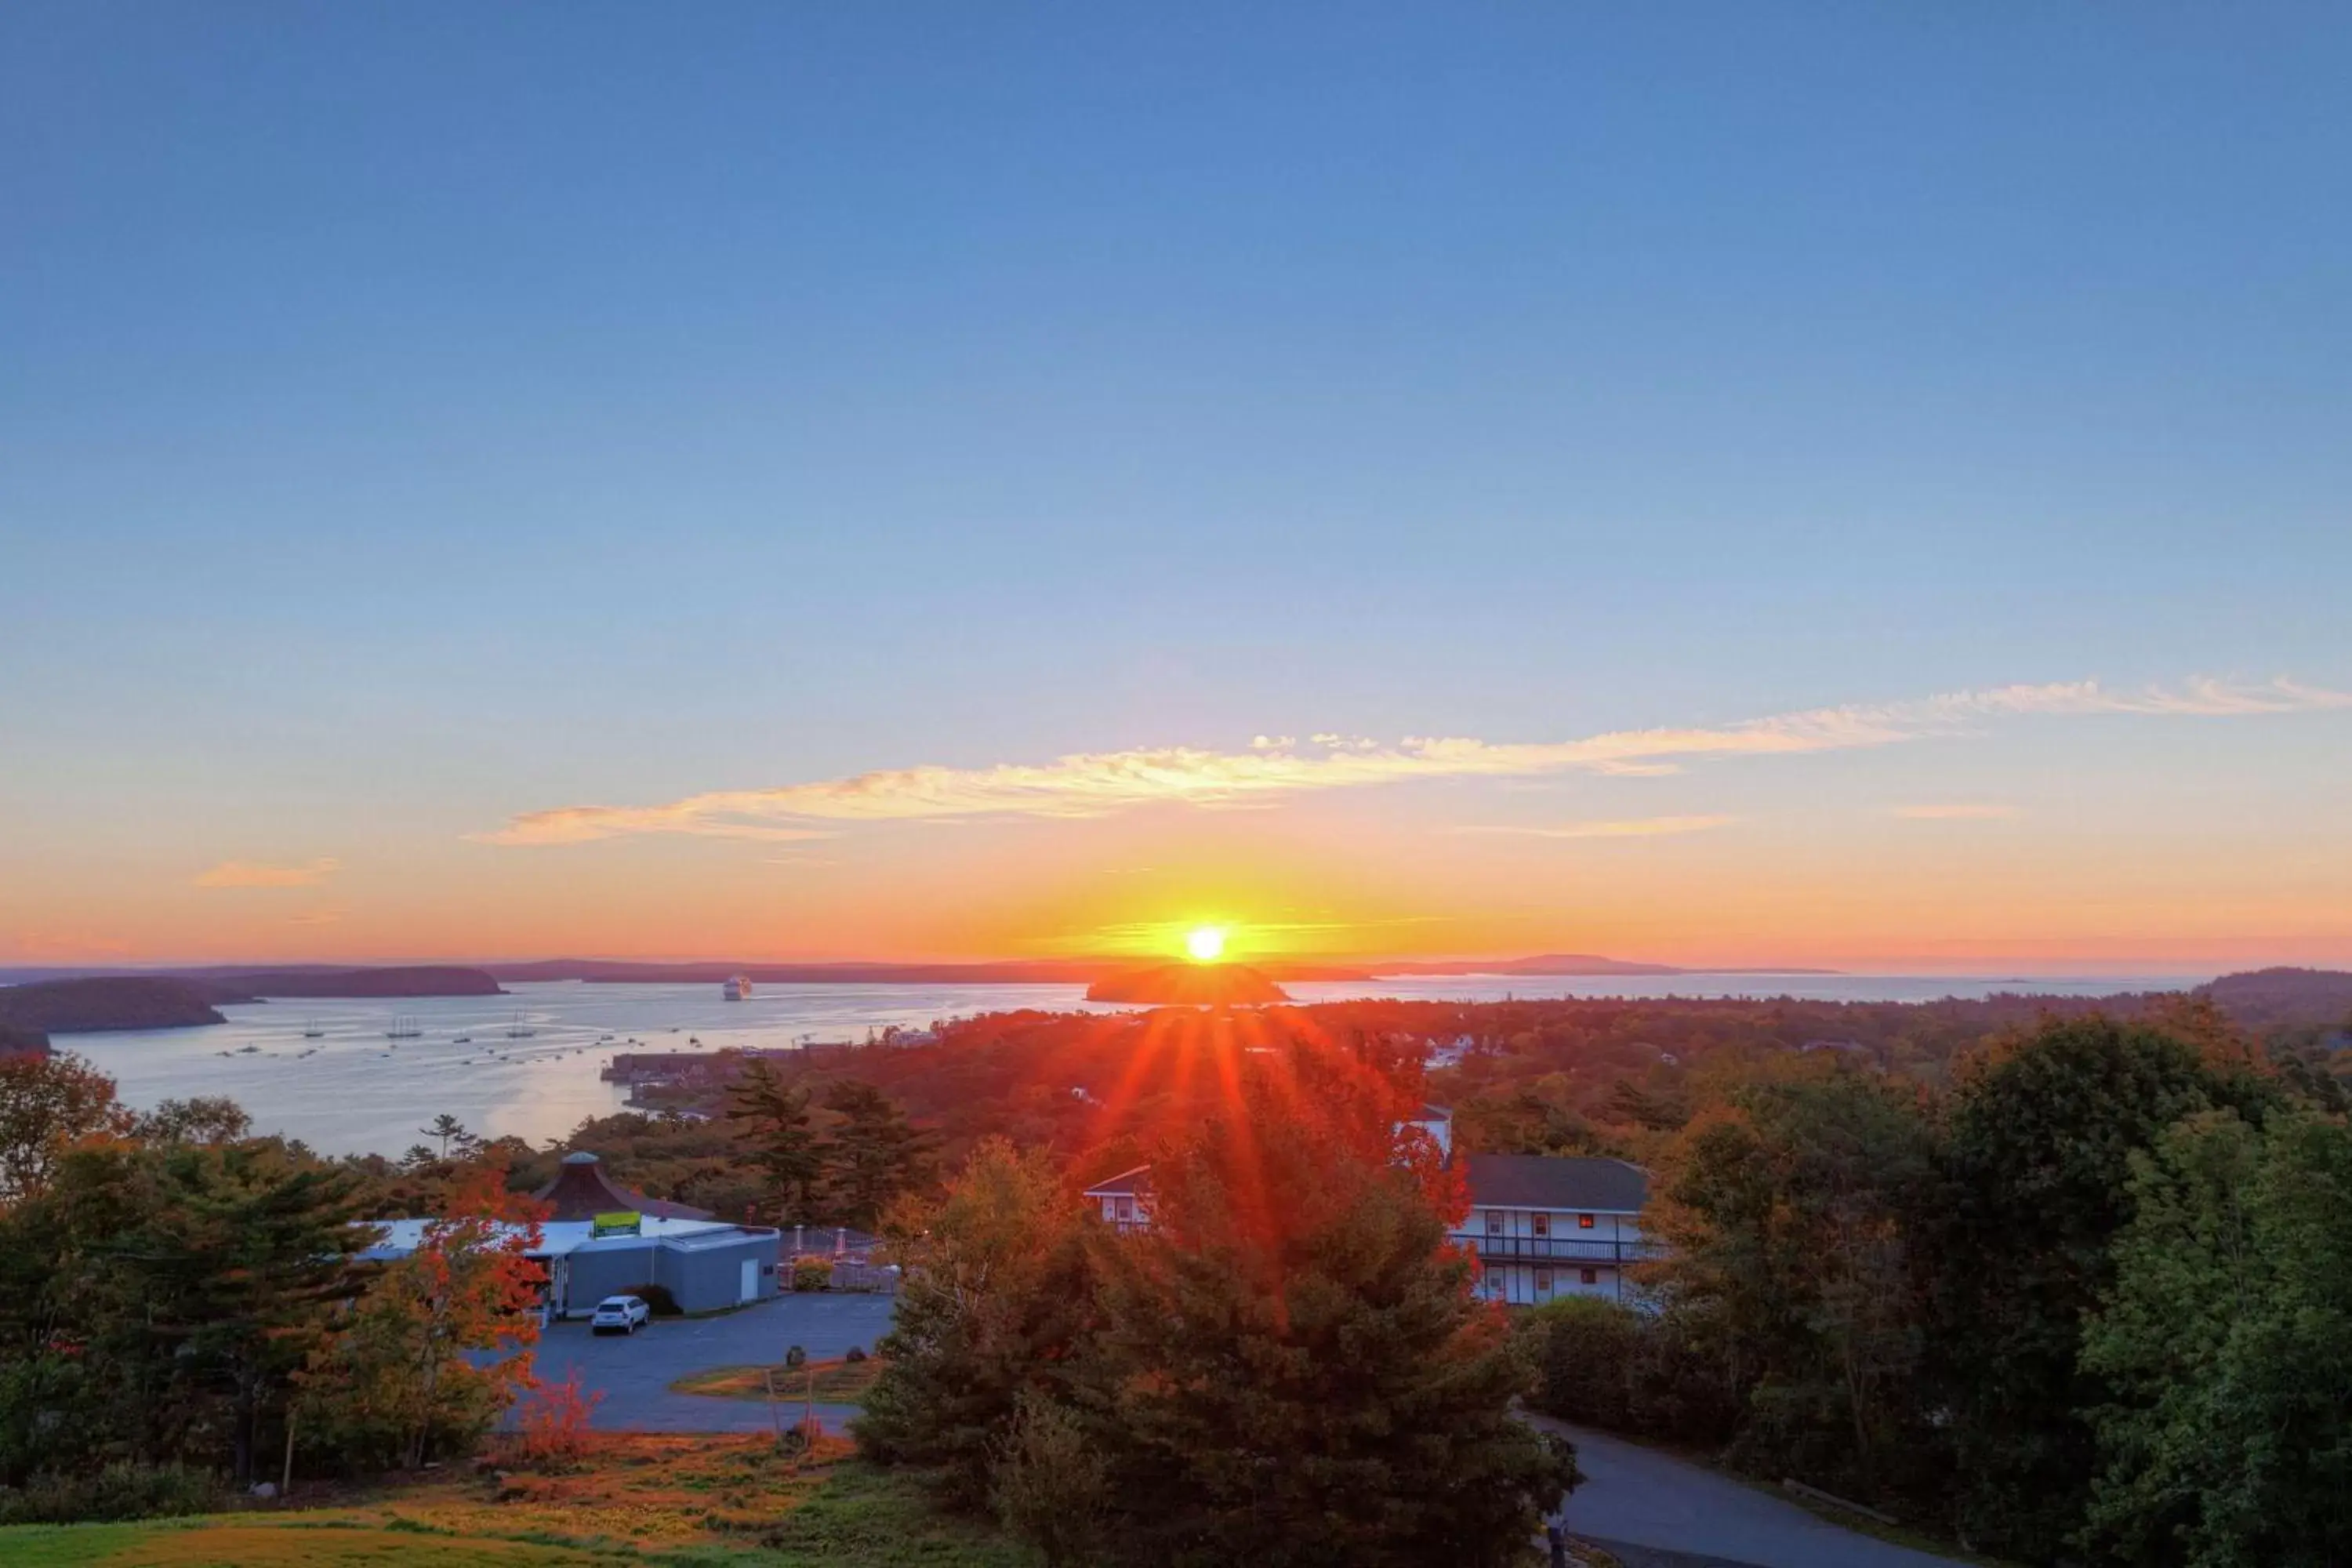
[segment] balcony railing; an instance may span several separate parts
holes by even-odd
[[[1635,1239],[1515,1236],[1469,1231],[1453,1233],[1453,1242],[1490,1260],[1585,1263],[1632,1264],[1665,1256],[1663,1244]]]

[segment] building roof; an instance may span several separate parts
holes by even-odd
[[[1647,1201],[1647,1173],[1621,1159],[1481,1154],[1461,1155],[1474,1206],[1582,1212],[1638,1213]]]
[[[709,1220],[711,1213],[679,1203],[650,1198],[614,1183],[604,1170],[597,1155],[585,1151],[564,1155],[555,1179],[532,1195],[551,1206],[551,1219],[559,1221],[589,1220],[599,1215],[621,1211],[635,1212],[649,1218]]]
[[[1091,1185],[1084,1191],[1084,1196],[1130,1196],[1149,1194],[1151,1190],[1150,1167],[1145,1163]]]
[[[747,1226],[716,1221],[648,1216],[641,1220],[638,1233],[595,1237],[593,1220],[552,1221],[541,1225],[540,1244],[529,1249],[529,1256],[545,1258],[588,1251],[630,1250],[654,1245],[696,1249],[758,1237],[774,1244],[777,1233],[771,1227]],[[373,1222],[384,1233],[382,1239],[360,1254],[364,1260],[380,1261],[405,1256],[417,1248],[431,1220],[410,1218]],[[496,1228],[503,1235],[517,1227],[502,1225]]]

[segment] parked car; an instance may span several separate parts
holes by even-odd
[[[598,1305],[591,1320],[592,1333],[598,1334],[615,1332],[631,1334],[650,1321],[650,1309],[644,1300],[633,1295],[616,1295],[606,1299]]]

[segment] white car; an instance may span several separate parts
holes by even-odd
[[[591,1332],[597,1334],[611,1332],[631,1334],[650,1321],[650,1310],[645,1301],[634,1295],[616,1295],[606,1299],[598,1305],[591,1320]]]

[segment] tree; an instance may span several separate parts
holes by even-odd
[[[451,1146],[455,1144],[461,1153],[471,1148],[478,1141],[457,1118],[448,1113],[440,1113],[429,1127],[418,1130],[423,1136],[438,1140],[438,1158],[446,1162],[449,1157]]]
[[[185,1100],[164,1100],[151,1111],[136,1116],[132,1135],[149,1142],[229,1143],[246,1140],[251,1130],[251,1118],[235,1100],[223,1097],[196,1097]]]
[[[444,1215],[426,1225],[413,1252],[387,1265],[305,1374],[305,1409],[324,1442],[352,1464],[419,1466],[430,1454],[467,1452],[532,1382],[531,1352],[538,1339],[537,1304],[545,1272],[527,1255],[540,1244],[543,1207],[504,1190],[496,1169],[472,1165],[460,1173]]]
[[[1922,1455],[1926,1424],[1914,1381],[1924,1342],[1925,1264],[1911,1240],[1911,1223],[1926,1205],[1934,1173],[1935,1141],[1916,1090],[1842,1066],[1801,1063],[1734,1089],[1727,1101],[1696,1119],[1674,1145],[1648,1224],[1672,1250],[1655,1271],[1675,1331],[1714,1358],[1727,1390],[1745,1409],[1733,1453],[1754,1463],[1873,1492],[1902,1481],[1890,1467]]]
[[[76,1140],[100,1133],[123,1134],[130,1131],[131,1116],[118,1102],[114,1081],[76,1055],[51,1056],[0,1055],[0,1207],[11,1205],[40,1191],[63,1151]]]
[[[932,1135],[914,1127],[895,1102],[870,1083],[846,1079],[831,1086],[824,1103],[839,1120],[824,1142],[827,1181],[838,1217],[847,1224],[866,1227],[876,1226],[893,1200],[929,1181]]]
[[[853,1428],[863,1448],[887,1460],[938,1469],[951,1500],[976,1507],[989,1496],[990,1472],[1024,1393],[1063,1385],[1093,1330],[1092,1282],[1077,1211],[1044,1150],[1019,1151],[1003,1139],[983,1141],[937,1203],[902,1202],[885,1226],[889,1253],[904,1270],[892,1331],[877,1348],[886,1363]]]
[[[778,1218],[806,1221],[814,1217],[815,1190],[824,1173],[824,1148],[812,1125],[808,1090],[786,1086],[765,1058],[752,1058],[730,1089],[728,1117],[751,1148],[753,1159],[767,1174],[775,1194]]]
[[[226,1145],[144,1146],[122,1141],[90,1141],[66,1151],[44,1190],[0,1220],[0,1476],[121,1452],[143,1459],[226,1462],[242,1479],[252,1472],[267,1426],[285,1410],[291,1375],[321,1338],[337,1305],[361,1289],[352,1258],[365,1243],[352,1177],[270,1139]]]
[[[2083,1365],[2111,1386],[2114,1401],[2090,1413],[2104,1467],[2095,1485],[2084,1543],[2132,1563],[2197,1568],[2331,1568],[2352,1558],[2352,1130],[2309,1113],[2278,1115],[2259,1131],[2227,1110],[2196,1115],[2164,1133],[2152,1152],[2132,1157],[2134,1215],[2115,1243],[2115,1289],[2084,1331]]]
[[[1959,1529],[1978,1548],[2046,1562],[2082,1524],[2099,1459],[2092,1431],[2078,1414],[2109,1403],[2112,1390],[2077,1360],[2085,1321],[2115,1282],[2110,1246],[2132,1215],[2131,1163],[2181,1118],[2227,1106],[2257,1123],[2281,1099],[2273,1083],[2258,1076],[2219,1023],[2208,1014],[2184,1016],[2193,1037],[2097,1015],[2053,1021],[1965,1063],[1950,1115],[1943,1173],[1949,1198],[1929,1245],[1939,1260],[1928,1395],[1948,1409],[1959,1485]]]
[[[1510,1407],[1530,1383],[1498,1308],[1473,1298],[1471,1261],[1446,1245],[1450,1196],[1433,1171],[1395,1163],[1396,1143],[1375,1097],[1333,1101],[1265,1082],[1154,1167],[1153,1228],[1137,1237],[1101,1237],[1104,1327],[1074,1405],[1109,1461],[1122,1562],[1384,1565],[1511,1563],[1576,1478],[1571,1453],[1519,1422]]]

